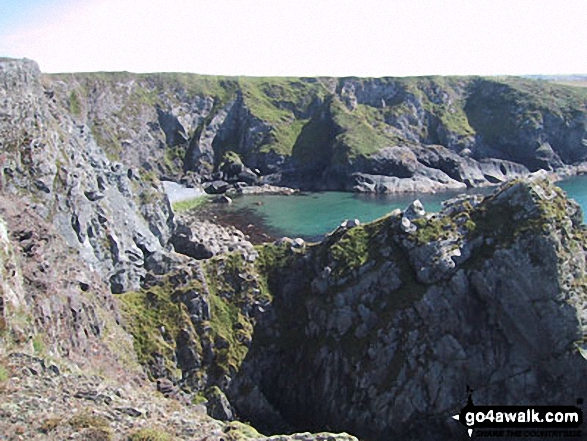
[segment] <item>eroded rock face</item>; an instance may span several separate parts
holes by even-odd
[[[587,139],[584,91],[526,79],[436,78],[384,78],[376,79],[342,78],[258,79],[210,77],[179,74],[112,74],[43,75],[43,91],[50,100],[86,131],[109,156],[133,168],[149,170],[168,179],[195,185],[220,180],[224,155],[230,150],[242,158],[242,171],[228,174],[223,181],[269,184],[316,190],[339,190],[385,193],[412,191],[426,192],[497,184],[539,169],[558,171],[569,170],[587,160],[585,149]],[[35,184],[41,189],[51,189],[42,178]]]
[[[147,271],[158,273],[166,272],[171,262],[167,254],[171,249],[168,243],[174,225],[169,203],[156,176],[110,160],[96,140],[89,126],[71,114],[47,87],[36,64],[29,61],[1,61],[0,66],[0,104],[3,118],[0,122],[0,133],[2,172],[1,192],[22,197],[22,201],[35,201],[34,210],[42,217],[54,225],[69,246],[77,251],[85,262],[109,281],[113,292],[118,293],[133,289],[138,289]]]
[[[120,317],[108,284],[85,265],[78,252],[68,247],[54,226],[39,216],[32,205],[0,194],[0,304],[4,305],[0,313],[0,355],[10,346],[25,348],[41,356],[50,356],[56,359],[63,359],[82,368],[105,369],[113,377],[142,378],[142,374],[132,347],[132,339],[119,325]]]
[[[289,183],[307,187],[382,192],[460,188],[500,182],[538,168],[554,168],[584,160],[585,115],[560,113],[556,108],[530,115],[512,105],[523,91],[506,84],[507,99],[489,111],[474,100],[485,96],[480,83],[461,81],[444,86],[435,81],[413,84],[395,80],[319,79],[292,80],[292,90],[273,84],[195,78],[113,74],[42,76],[34,62],[0,60],[0,338],[33,352],[124,375],[129,368],[140,383],[139,360],[153,378],[166,377],[174,382],[161,390],[185,400],[188,388],[194,394],[218,389],[223,417],[243,416],[269,431],[324,430],[350,431],[368,439],[458,439],[463,429],[449,418],[464,405],[467,384],[474,389],[475,403],[567,403],[584,394],[585,363],[575,345],[585,345],[586,326],[584,230],[580,210],[547,184],[535,182],[507,185],[487,199],[463,198],[449,203],[441,215],[430,215],[418,204],[370,225],[344,224],[322,243],[313,245],[296,239],[255,248],[241,234],[201,224],[199,230],[177,228],[157,176],[166,175],[196,183],[224,178],[240,182]],[[203,242],[207,255],[222,254],[202,264],[173,254],[170,238],[188,256]],[[298,434],[274,439],[354,439],[348,436]],[[120,408],[125,417],[136,418],[143,412],[130,404]],[[92,390],[77,394],[76,400],[92,400],[99,395]],[[498,109],[504,117],[493,131],[489,123]],[[133,353],[129,336],[120,326],[124,315],[126,329],[135,336]],[[110,293],[124,293],[117,303]]]
[[[391,216],[376,223],[336,232],[321,244],[299,251],[283,252],[281,264],[268,273],[274,301],[256,327],[252,345],[229,394],[238,412],[266,429],[288,425],[297,429],[318,430],[326,425],[336,430],[346,430],[366,439],[381,440],[396,436],[402,439],[460,439],[464,434],[461,426],[450,419],[465,403],[467,385],[472,387],[475,404],[574,403],[575,397],[584,395],[587,363],[575,346],[584,343],[587,332],[587,300],[581,274],[585,274],[585,230],[578,205],[565,199],[559,190],[547,182],[511,183],[481,202],[479,197],[450,201],[442,213],[411,220],[414,229],[402,230],[402,215]]]

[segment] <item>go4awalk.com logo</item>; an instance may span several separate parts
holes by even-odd
[[[483,437],[528,438],[582,438],[583,415],[582,410],[579,406],[583,404],[583,399],[577,399],[577,406],[474,406],[471,396],[470,390],[467,405],[457,414],[452,417],[467,428],[469,436]]]

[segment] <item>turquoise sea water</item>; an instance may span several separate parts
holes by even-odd
[[[431,195],[427,194],[411,194],[380,196],[337,192],[324,192],[285,196],[278,195],[250,196],[236,198],[231,206],[226,208],[229,212],[238,213],[245,217],[249,216],[252,222],[262,222],[267,230],[276,236],[302,237],[308,239],[316,239],[334,229],[346,219],[358,219],[362,222],[368,222],[385,215],[397,208],[404,209],[415,199],[420,199],[428,212],[438,211],[441,207],[441,202],[460,193],[458,192],[445,192]],[[571,197],[577,200],[587,213],[587,176],[580,176],[563,181],[558,184]]]
[[[566,192],[569,197],[574,199],[581,205],[584,215],[587,214],[587,175],[583,175],[570,178],[566,180],[556,183]]]
[[[442,201],[455,196],[461,192],[449,192],[438,194],[407,194],[390,196],[376,195],[368,195],[338,192],[321,192],[286,196],[278,195],[248,196],[236,198],[231,206],[226,209],[233,212],[249,213],[252,222],[262,222],[267,230],[276,236],[302,237],[308,239],[316,239],[333,230],[346,219],[358,219],[362,222],[369,222],[385,215],[397,208],[404,209],[415,199],[420,199],[427,211],[439,211]]]

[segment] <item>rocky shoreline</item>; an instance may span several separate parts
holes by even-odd
[[[264,219],[252,210],[243,208],[239,210],[226,209],[214,199],[198,207],[194,210],[188,210],[176,215],[179,223],[190,227],[195,231],[200,229],[201,233],[195,233],[198,238],[206,235],[205,231],[211,232],[213,227],[218,229],[218,235],[234,236],[236,232],[242,232],[242,238],[254,245],[258,245],[276,240],[281,236],[265,224]],[[299,193],[299,189],[285,187],[267,186],[253,186],[239,187],[231,187],[223,193],[231,198],[250,195],[290,195]],[[539,176],[553,182],[587,174],[587,162],[578,165],[566,167],[555,172],[542,170],[528,175],[534,177]],[[418,199],[418,192],[404,190],[395,194],[413,194],[414,199]],[[489,190],[492,188],[497,188],[498,184],[486,184],[477,188]],[[233,246],[223,247],[223,253],[239,247],[236,241]],[[324,235],[313,237],[312,240],[321,239]],[[440,193],[450,190],[443,189]]]
[[[353,436],[320,433],[324,430],[357,434],[368,441],[469,439],[464,429],[450,417],[463,407],[469,385],[476,404],[563,404],[586,394],[587,288],[586,231],[580,207],[549,182],[529,175],[529,170],[584,170],[586,129],[586,91],[522,79],[450,78],[373,79],[343,78],[260,79],[114,73],[43,75],[33,61],[0,59],[0,439],[179,439],[294,441],[356,440]],[[239,219],[250,231],[210,223],[213,213],[175,215],[159,178],[206,187],[214,195],[267,185],[315,190],[390,192],[396,189],[430,189],[475,187],[507,181],[484,198],[466,197],[452,201],[439,213],[431,214],[415,203],[370,223],[346,222],[318,243],[266,236],[248,215]],[[217,421],[204,414],[203,402],[208,415],[227,420],[241,417],[266,434],[297,433],[267,437],[239,421]]]

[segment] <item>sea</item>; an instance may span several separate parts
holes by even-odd
[[[363,223],[371,221],[386,215],[395,209],[404,209],[413,201],[419,198],[428,212],[440,211],[443,201],[464,193],[460,191],[448,191],[431,194],[422,194],[412,193],[397,195],[381,195],[335,192],[300,193],[288,196],[284,195],[255,195],[236,197],[231,205],[223,205],[214,209],[219,218],[226,216],[236,220],[243,224],[255,224],[273,237],[300,237],[307,240],[318,240],[348,219],[357,219]],[[587,207],[587,175],[570,178],[557,183],[567,194],[581,205],[585,214]],[[471,193],[490,193],[492,188],[468,190]]]

